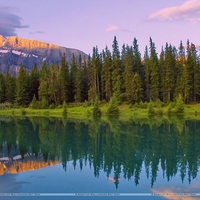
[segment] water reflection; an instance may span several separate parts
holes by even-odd
[[[23,118],[1,117],[0,122],[0,176],[8,171],[12,173],[16,173],[62,163],[63,168],[66,172],[68,161],[72,161],[74,169],[78,165],[81,170],[88,164],[94,168],[94,177],[99,177],[101,169],[106,172],[108,180],[113,182],[117,188],[121,178],[132,179],[137,186],[140,182],[140,176],[142,171],[142,167],[145,166],[145,173],[152,188],[157,178],[159,167],[163,170],[163,177],[169,181],[173,177],[178,173],[182,182],[186,180],[190,183],[197,175],[198,170],[200,163],[200,121],[186,121],[182,118],[171,118],[157,119],[153,118],[142,120],[132,120],[124,122],[117,119],[108,119],[105,121],[96,120],[78,121],[63,120],[55,118],[40,118],[36,117],[30,118]]]

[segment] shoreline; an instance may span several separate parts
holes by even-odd
[[[148,109],[138,108],[132,108],[131,109],[129,105],[120,105],[119,108],[120,113],[119,114],[118,118],[123,120],[136,119],[143,119],[153,117],[163,118],[176,117],[182,117],[187,120],[187,119],[196,120],[200,120],[200,104],[196,104],[192,105],[187,105],[185,106],[185,110],[183,114],[171,113],[173,114],[169,115],[166,113],[167,107],[162,107],[163,113],[162,115],[157,114],[150,116],[148,114]],[[46,109],[42,109],[20,108],[11,108],[9,109],[4,109],[0,110],[0,115],[5,116],[22,116],[33,117],[31,116],[40,117],[54,117],[63,118],[62,114],[63,110],[62,108]],[[68,107],[67,110],[67,114],[66,118],[75,119],[88,119],[93,117],[92,115],[92,111],[93,107],[92,106],[86,107],[80,106],[77,106],[73,107]],[[100,108],[102,112],[101,118],[106,119],[104,118],[110,117],[106,115],[107,106],[101,106]],[[113,117],[115,116],[111,116],[111,118]],[[157,109],[156,107],[155,110]]]

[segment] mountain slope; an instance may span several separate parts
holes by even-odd
[[[74,53],[74,55],[77,60],[80,53],[83,59],[84,55],[87,58],[86,54],[79,50],[62,47],[52,44],[50,44],[34,40],[30,40],[13,36],[6,38],[1,35],[0,36],[0,69],[4,74],[8,68],[10,70],[12,74],[17,74],[20,65],[23,64],[26,69],[30,70],[36,63],[39,68],[40,68],[43,62],[59,64],[62,56],[64,53],[66,56],[67,61],[70,65],[71,59]]]

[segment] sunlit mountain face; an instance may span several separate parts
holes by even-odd
[[[70,65],[73,55],[77,61],[80,54],[82,58],[83,59],[87,59],[87,55],[81,51],[76,49],[72,49],[58,46],[53,44],[49,44],[44,42],[33,40],[26,39],[13,36],[6,38],[0,35],[0,68],[1,72],[5,73],[8,69],[10,70],[12,74],[17,75],[20,65],[23,65],[27,70],[31,70],[34,65],[37,65],[39,69],[40,68],[41,68],[43,62],[47,62],[45,63],[50,64],[52,63],[58,65],[60,64],[62,55],[65,55],[67,61]]]

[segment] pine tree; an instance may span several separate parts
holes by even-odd
[[[69,78],[69,70],[68,63],[67,63],[65,54],[64,54],[61,59],[61,64],[59,77],[60,81],[61,97],[61,99],[62,103],[70,101],[69,100],[69,89],[70,85]]]
[[[70,80],[69,95],[69,102],[74,102],[75,98],[74,100],[75,92],[75,85],[76,73],[77,65],[76,60],[74,54],[73,54],[72,58],[72,62],[70,68]]]
[[[100,117],[101,115],[101,110],[99,104],[99,100],[97,97],[94,103],[93,113],[93,117]]]
[[[161,54],[159,70],[161,86],[162,99],[164,102],[168,102],[172,100],[173,95],[175,87],[174,88],[175,83],[176,67],[176,60],[174,51],[177,51],[170,45],[167,44],[169,43],[166,43],[165,52],[162,50]]]
[[[191,43],[191,46],[188,39],[187,46],[187,65],[189,80],[190,89],[189,90],[189,99],[192,103],[192,101],[196,102],[197,96],[198,95],[200,94],[200,71],[198,67],[198,64],[197,53],[195,45]]]
[[[41,69],[40,74],[40,82],[38,94],[39,96],[39,100],[45,104],[43,105],[42,106],[42,107],[46,107],[48,105],[49,95],[49,71],[47,67],[47,63],[45,62],[44,62]]]
[[[179,95],[176,99],[176,102],[175,109],[177,113],[184,113],[184,103],[182,97],[182,96],[180,93]]]
[[[141,54],[139,50],[139,46],[136,38],[134,38],[133,43],[133,72],[138,74],[140,78],[141,82],[142,92],[142,99],[144,99],[145,83],[145,66],[143,62],[142,64]]]
[[[183,100],[185,103],[188,102],[189,98],[189,88],[190,90],[189,82],[189,78],[188,73],[186,60],[185,49],[181,41],[180,43],[178,57],[176,61],[177,74],[176,77],[176,85],[175,92],[174,96],[175,98],[179,96],[180,93],[183,97]]]
[[[81,55],[79,55],[79,59],[78,64],[76,70],[75,85],[75,102],[82,102],[82,85],[83,87],[82,82],[82,59]]]
[[[83,86],[82,89],[82,93],[83,101],[87,101],[88,99],[89,82],[89,71],[90,61],[90,57],[89,55],[88,60],[86,60],[86,57],[84,57],[83,70],[82,74],[83,78],[83,83],[82,81]]]
[[[167,101],[171,101],[173,96],[173,94],[175,87],[174,88],[175,83],[176,67],[175,69],[176,61],[176,48],[171,45],[169,45],[169,48],[166,44],[165,57],[166,73],[166,81],[167,89],[166,87],[167,97]]]
[[[40,86],[39,77],[39,71],[36,64],[35,64],[30,73],[30,98],[32,101],[34,94],[37,100],[39,98],[38,96],[39,84]]]
[[[125,45],[125,44],[122,45],[121,56],[121,62],[122,76],[121,90],[121,94],[124,94],[125,92],[125,88],[124,77],[123,77],[125,69],[125,58],[127,53],[127,49]]]
[[[166,69],[165,60],[165,53],[163,47],[162,48],[160,55],[159,63],[159,67],[160,71],[159,69],[160,75],[160,93],[161,91],[160,97],[163,102],[166,102],[165,89],[166,86],[165,85],[166,81],[165,83],[165,74],[166,70],[165,67]]]
[[[137,40],[138,39],[134,38],[133,45],[133,72],[138,74],[139,76],[141,73],[141,55],[139,49],[138,42],[137,44]]]
[[[113,94],[114,92],[116,96],[118,99],[121,93],[122,81],[122,80],[121,76],[122,72],[121,68],[120,55],[118,44],[118,42],[116,38],[116,36],[115,35],[114,40],[112,46],[113,50],[112,55],[112,84]]]
[[[132,91],[131,98],[133,101],[133,102],[137,102],[138,103],[142,100],[143,96],[142,93],[143,91],[142,86],[142,82],[140,76],[136,73],[135,73],[131,82]]]
[[[96,98],[96,97],[100,96],[100,81],[99,79],[100,75],[99,71],[100,73],[99,67],[100,69],[100,59],[97,46],[93,48],[93,53],[91,63],[89,70],[89,78],[90,82],[89,83],[89,87],[88,96],[89,100],[94,102]]]
[[[158,75],[159,77],[158,68],[158,60],[156,50],[155,44],[153,42],[151,38],[150,39],[150,57],[149,70],[150,74],[149,72],[150,78],[150,100],[154,101],[158,99],[159,91],[159,79]]]
[[[145,73],[145,85],[144,89],[145,91],[144,90],[145,94],[145,99],[146,101],[150,101],[150,60],[148,51],[148,47],[146,45],[145,50],[144,57]]]
[[[111,78],[112,74],[112,63],[111,52],[109,51],[107,46],[106,46],[103,58],[104,58],[104,60],[102,70],[101,76],[102,78],[101,77],[102,83],[102,90],[103,90],[106,101],[109,101],[111,97],[112,93],[112,82]]]
[[[29,107],[33,109],[38,109],[39,107],[38,102],[35,95],[34,95],[30,104]]]
[[[27,72],[23,66],[21,65],[19,70],[19,74],[16,81],[16,101],[17,105],[22,106],[28,106],[31,100],[30,98],[29,83],[29,77]]]
[[[48,100],[50,104],[60,105],[61,103],[61,95],[59,75],[59,67],[53,64],[51,64],[49,70],[49,74],[48,79],[47,81],[49,86],[49,90],[48,92],[49,96]]]
[[[5,79],[2,73],[0,71],[0,103],[3,103],[5,100]]]
[[[99,81],[98,85],[99,89],[99,98],[101,101],[104,97],[104,93],[103,89],[102,85],[103,87],[102,82],[102,78],[101,73],[102,75],[103,61],[103,54],[101,53],[99,53],[99,57],[98,70],[98,77]]]
[[[65,119],[67,116],[67,106],[65,101],[63,104],[63,110],[62,115]]]
[[[110,100],[108,108],[106,112],[107,115],[109,116],[118,117],[119,113],[118,102],[118,100],[115,94],[114,94]]]
[[[133,61],[134,63],[133,50],[131,46],[130,48],[127,44],[126,49],[126,54],[124,55],[123,64],[124,65],[123,80],[124,83],[123,88],[125,89],[125,93],[126,99],[130,102],[134,101],[133,100],[132,98],[133,98],[131,94],[132,94],[133,90],[133,84],[131,84],[132,81],[134,76],[133,69]]]
[[[127,52],[126,49],[127,51],[126,46],[124,43],[122,46],[121,55],[121,60],[123,65],[123,61],[125,56]]]
[[[16,85],[15,80],[16,78],[11,76],[10,71],[11,70],[7,70],[5,77],[5,101],[7,102],[14,103],[15,99],[15,83]]]

